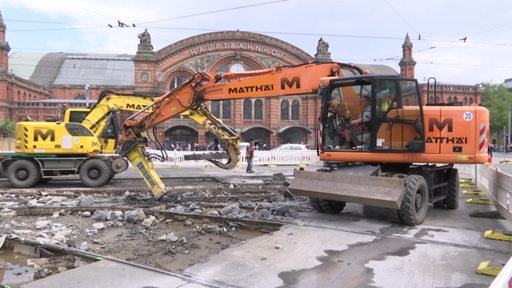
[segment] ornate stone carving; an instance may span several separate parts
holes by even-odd
[[[146,28],[145,31],[139,34],[138,37],[140,40],[140,44],[145,46],[150,45],[153,49],[151,42],[151,37],[149,32],[148,32]]]
[[[153,46],[151,42],[151,36],[149,32],[145,29],[146,30],[138,35],[139,41],[137,53],[138,58],[139,57],[150,58],[154,58],[154,55]]]
[[[144,84],[150,83],[151,78],[150,80],[151,74],[146,71],[141,71],[143,72],[139,72],[139,83]]]
[[[318,42],[317,48],[317,52],[315,55],[315,61],[320,62],[328,62],[332,61],[331,57],[331,53],[328,51],[329,47],[329,44],[321,38],[320,38]]]

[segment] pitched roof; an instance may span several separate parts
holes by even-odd
[[[82,53],[73,53],[55,52],[43,54],[21,52],[17,52],[10,55],[10,67],[14,74],[44,86],[74,85],[123,86],[134,86],[134,80],[135,66],[133,60],[133,56],[129,55],[100,54]]]

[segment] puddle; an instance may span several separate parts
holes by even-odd
[[[29,257],[16,253],[9,249],[2,248],[0,251],[0,283],[3,285],[8,285],[12,287],[19,287],[20,285],[32,282],[34,278],[35,270],[32,266],[27,266],[27,261]]]
[[[58,247],[21,239],[8,238],[3,234],[0,238],[0,287],[9,286],[12,288],[17,288],[41,278],[47,277],[91,262],[92,257],[82,256],[78,256],[73,253],[65,251]]]

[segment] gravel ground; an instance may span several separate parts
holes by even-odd
[[[270,195],[259,200],[241,200],[239,195],[244,195],[243,187],[239,189],[230,188],[230,192],[237,191],[237,197],[222,197],[228,201],[220,203],[192,201],[188,200],[179,202],[159,203],[155,213],[155,202],[150,209],[137,207],[146,205],[148,196],[127,193],[120,195],[108,194],[69,196],[73,193],[59,192],[58,196],[44,189],[35,194],[16,194],[0,193],[0,235],[65,247],[69,247],[85,252],[127,261],[172,272],[179,273],[192,265],[205,261],[210,257],[231,246],[272,231],[279,228],[279,223],[299,222],[298,212],[310,209],[309,202],[304,197],[292,197],[286,193],[286,189],[276,189],[274,182],[271,190],[266,190],[262,186],[262,193]],[[8,257],[7,246],[0,250],[0,268],[0,272],[8,272],[12,261],[22,266],[27,266],[26,258],[19,255],[12,258]],[[37,267],[34,277],[44,277],[57,271],[71,268],[83,262],[75,261],[73,265],[62,265],[51,270],[48,266]],[[100,204],[108,206],[108,202],[115,203],[109,207],[123,206],[123,209],[107,208],[91,208]],[[196,195],[189,188],[182,199],[195,199]],[[198,191],[199,195],[204,195],[204,191]],[[254,194],[254,186],[250,189]]]

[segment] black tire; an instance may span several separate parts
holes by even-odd
[[[421,224],[424,220],[426,216],[428,209],[429,200],[428,191],[428,187],[426,181],[423,176],[417,175],[408,175],[405,179],[405,193],[401,205],[399,212],[400,220],[404,225],[415,226]]]
[[[13,187],[20,188],[25,188],[32,187],[40,181],[41,177],[41,173],[36,163],[32,161],[25,159],[19,159],[12,162],[9,166],[7,170],[7,176],[8,180]]]
[[[105,185],[111,178],[112,171],[108,165],[103,160],[99,159],[87,159],[81,166],[79,172],[80,178],[83,184],[88,187],[99,187]]]
[[[331,200],[320,199],[316,198],[311,198],[310,196],[310,202],[313,208],[317,211],[322,213],[333,214],[337,214],[341,212],[345,207],[346,206],[346,202]]]
[[[445,180],[447,183],[446,198],[440,201],[434,203],[434,207],[437,208],[454,210],[458,208],[459,202],[459,177],[458,170],[454,168],[450,168],[452,169],[448,169],[445,175]]]
[[[445,208],[448,209],[454,210],[458,208],[459,202],[459,191],[460,183],[458,170],[454,168],[452,168],[447,172],[448,190],[447,196],[445,200]]]

